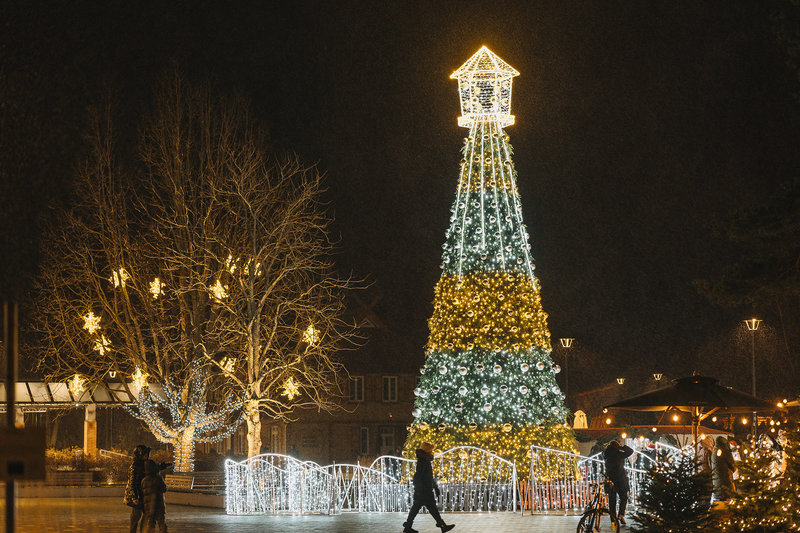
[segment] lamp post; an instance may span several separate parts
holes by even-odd
[[[568,368],[568,357],[569,351],[572,347],[575,338],[560,338],[561,345],[565,350],[565,395],[569,398],[569,382],[568,375],[569,377]]]
[[[755,332],[758,330],[761,320],[756,318],[752,318],[744,321],[748,329],[751,333],[752,363],[752,395],[756,396],[756,375],[755,352]],[[753,432],[754,442],[757,435],[757,416],[756,412],[753,412]]]

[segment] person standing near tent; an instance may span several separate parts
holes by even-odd
[[[625,471],[625,460],[633,454],[633,449],[617,440],[614,440],[609,443],[603,453],[606,475],[612,482],[605,485],[605,489],[608,496],[608,505],[611,516],[616,516],[621,525],[626,524],[624,517],[627,505],[628,495],[630,489],[627,474]],[[617,497],[619,497],[619,508],[617,512]]]
[[[729,498],[735,490],[733,478],[733,473],[736,468],[734,460],[728,440],[722,436],[716,437],[716,446],[712,458],[712,469],[713,497],[715,501],[723,501]]]
[[[440,492],[438,485],[433,477],[432,465],[434,444],[424,441],[416,451],[417,462],[416,469],[413,479],[414,489],[413,503],[406,522],[403,524],[405,533],[419,533],[412,528],[415,517],[424,505],[432,517],[436,520],[436,525],[444,533],[451,530],[455,527],[453,524],[447,525],[439,514],[434,493],[438,496]]]

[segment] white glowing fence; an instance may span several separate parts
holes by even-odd
[[[400,457],[386,456],[379,457],[368,467],[356,464],[335,464],[324,466],[280,454],[263,454],[241,462],[226,460],[226,509],[228,514],[333,514],[341,512],[403,512],[409,509],[413,496],[413,476],[417,461]],[[516,465],[490,452],[475,447],[461,446],[439,454],[433,460],[434,476],[438,479],[441,492],[438,503],[441,508],[448,511],[516,511],[518,489]]]
[[[533,445],[531,449],[531,465],[529,481],[521,486],[520,507],[534,511],[561,510],[582,510],[590,503],[593,493],[592,483],[602,483],[605,479],[605,467],[601,452],[589,457]],[[637,450],[630,460],[626,461],[625,468],[630,486],[629,504],[635,507],[638,503],[639,489],[651,465],[660,457],[686,453],[669,445],[657,444],[651,452]]]

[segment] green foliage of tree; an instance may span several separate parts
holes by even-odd
[[[737,484],[737,492],[728,503],[728,512],[721,524],[721,530],[725,533],[783,533],[800,530],[800,499],[797,494],[798,484],[800,480],[800,432],[796,429],[788,434],[788,440],[783,440],[784,444],[782,451],[775,448],[763,448],[740,463]],[[781,471],[781,465],[785,460],[785,471]]]
[[[641,533],[684,533],[701,531],[708,533],[716,531],[713,517],[710,511],[711,487],[711,477],[709,472],[697,473],[693,458],[688,455],[682,455],[670,462],[664,457],[650,469],[642,488],[639,500],[639,507],[634,516],[632,530]]]

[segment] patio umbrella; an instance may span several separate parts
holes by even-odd
[[[698,440],[698,429],[700,422],[713,413],[719,411],[731,413],[750,412],[773,408],[772,404],[743,392],[719,385],[717,379],[698,375],[675,379],[670,386],[623,400],[605,407],[609,409],[622,409],[642,411],[663,411],[673,409],[690,412],[692,417],[692,433],[696,455]]]

